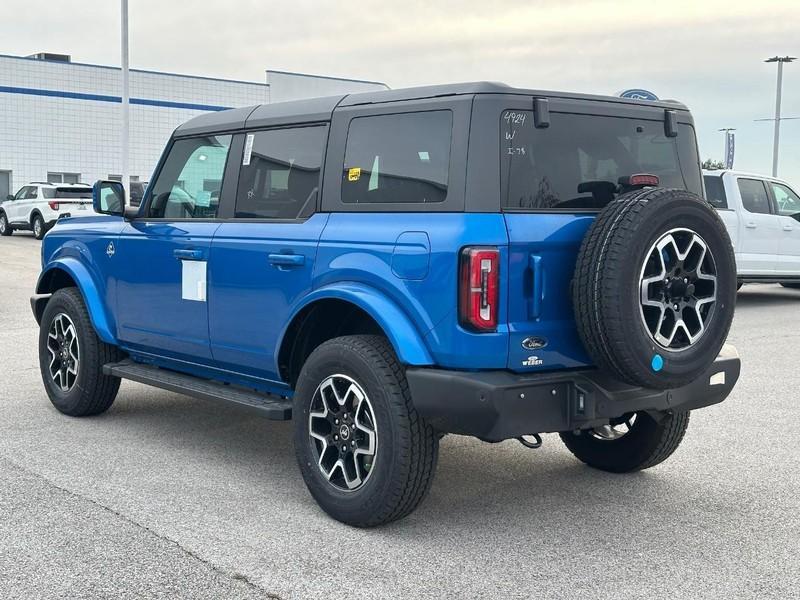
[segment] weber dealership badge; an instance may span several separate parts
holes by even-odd
[[[537,350],[546,347],[548,344],[548,339],[541,337],[527,337],[521,341],[522,347],[527,350]]]

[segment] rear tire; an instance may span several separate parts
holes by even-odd
[[[13,234],[13,229],[8,221],[6,214],[4,212],[0,212],[0,236],[9,236]]]
[[[78,417],[97,415],[107,410],[114,403],[120,384],[120,378],[103,375],[103,364],[117,362],[122,358],[118,348],[105,343],[98,338],[80,292],[75,288],[64,288],[55,292],[47,303],[41,319],[39,339],[39,358],[41,375],[48,397],[57,410],[66,415]]]
[[[354,335],[332,339],[317,347],[304,364],[296,388],[293,417],[295,452],[301,472],[311,494],[323,510],[336,520],[358,527],[377,526],[405,517],[419,505],[430,489],[438,455],[438,435],[417,413],[413,405],[403,369],[388,341],[384,337],[369,335]]]
[[[594,468],[610,472],[621,473],[637,471],[649,468],[663,462],[677,449],[685,434],[689,421],[690,412],[670,413],[662,414],[660,420],[654,419],[648,412],[635,413],[635,420],[629,430],[616,439],[604,439],[607,430],[601,430],[602,434],[596,429],[575,432],[562,432],[560,436],[567,448],[581,461]]]
[[[36,239],[39,240],[43,239],[46,233],[46,229],[43,218],[37,213],[33,218],[31,224],[32,230]]]

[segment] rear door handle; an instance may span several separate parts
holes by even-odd
[[[783,228],[784,231],[793,231],[794,229],[795,228],[791,225],[784,225]]]
[[[746,228],[755,229],[757,226],[755,222],[748,222],[745,224]]]
[[[183,260],[203,260],[203,254],[202,250],[177,249],[173,251],[173,255],[178,259]]]
[[[276,266],[289,267],[302,266],[305,262],[305,255],[299,254],[277,253],[279,254],[269,254],[268,257],[269,263]]]

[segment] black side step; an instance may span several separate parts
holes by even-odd
[[[291,420],[292,404],[291,400],[200,378],[148,365],[137,363],[130,360],[126,360],[116,363],[108,363],[103,366],[103,374],[133,381],[201,399],[231,403],[250,409],[271,420]]]

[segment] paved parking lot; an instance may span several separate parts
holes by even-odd
[[[684,443],[670,461],[640,475],[616,476],[589,470],[570,456],[555,435],[546,435],[543,449],[531,451],[514,442],[491,445],[452,435],[443,440],[437,476],[429,498],[410,518],[379,530],[352,530],[327,518],[308,495],[294,463],[289,423],[273,423],[235,411],[125,381],[113,409],[96,419],[70,419],[55,412],[44,395],[37,366],[37,332],[28,304],[39,269],[39,243],[31,235],[17,234],[0,242],[0,598],[46,597],[333,598],[787,598],[800,596],[800,427],[796,407],[800,399],[800,293],[775,286],[746,286],[740,294],[731,340],[738,346],[744,363],[742,379],[729,401],[694,414]]]

